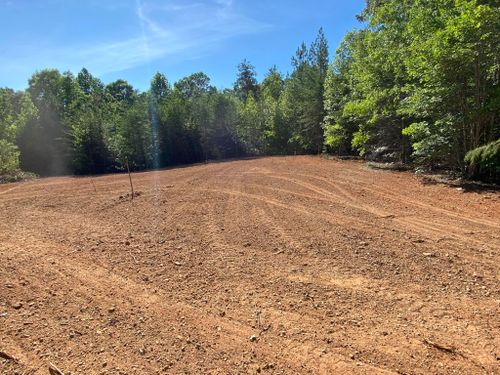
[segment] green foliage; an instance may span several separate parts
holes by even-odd
[[[325,127],[325,145],[329,146],[330,148],[335,150],[338,149],[340,150],[346,138],[347,138],[345,132],[344,128],[339,124],[330,124]]]
[[[241,141],[247,154],[259,154],[263,150],[265,125],[262,108],[261,107],[254,97],[252,93],[249,93],[245,102],[241,106],[239,113],[239,125],[237,129],[237,136]]]
[[[102,95],[104,90],[104,86],[102,82],[94,77],[86,68],[82,68],[82,70],[77,74],[76,80],[83,93],[89,95]],[[114,86],[114,83],[109,86]]]
[[[139,170],[149,168],[152,162],[151,126],[148,117],[148,108],[146,95],[142,95],[129,107],[125,111],[118,121],[116,134],[113,145],[115,154],[120,168],[125,169],[127,161],[132,170]]]
[[[359,35],[358,33],[349,33],[344,39],[337,51],[333,62],[327,72],[324,87],[324,114],[323,125],[326,151],[348,155],[353,153],[351,142],[353,135],[357,130],[360,119],[350,115],[345,109],[346,105],[354,99],[352,87],[352,83],[353,77],[351,73],[352,50]]]
[[[19,151],[16,145],[13,144],[4,139],[0,139],[0,175],[7,174],[11,174],[16,172],[19,168]]]
[[[370,135],[368,132],[364,132],[361,128],[353,134],[352,143],[352,147],[358,150],[360,155],[364,156],[367,150],[366,147],[367,144],[370,139]]]
[[[359,18],[365,23],[365,28],[348,34],[337,51],[325,83],[325,144],[328,150],[349,153],[344,141],[350,139],[352,147],[365,157],[395,162],[411,162],[427,168],[439,167],[464,169],[464,156],[468,151],[498,138],[500,131],[498,119],[500,114],[500,60],[500,8],[495,3],[473,0],[423,0],[411,1],[388,0],[384,1],[369,1]]]
[[[0,175],[12,175],[18,173],[20,162],[20,151],[15,143],[18,135],[23,129],[28,121],[36,118],[37,112],[28,94],[18,92],[8,89],[0,88]]]
[[[120,79],[107,85],[105,89],[107,94],[113,99],[118,102],[122,102],[124,101],[131,104],[135,98],[136,93],[132,86],[125,80]]]
[[[328,46],[321,29],[316,39],[308,50],[303,42],[292,59],[294,70],[290,76],[285,82],[283,97],[281,104],[284,117],[290,128],[290,136],[287,142],[294,153],[320,153],[323,146],[323,130],[322,126],[324,118],[324,87],[328,65]]]
[[[205,159],[218,159],[235,157],[245,155],[243,147],[237,136],[237,126],[239,119],[239,114],[238,110],[240,104],[236,98],[230,93],[213,93],[210,97],[208,110],[210,114],[210,121],[202,131],[202,143]]]
[[[402,133],[410,138],[412,143],[414,160],[419,165],[429,168],[452,164],[451,156],[452,149],[450,140],[451,135],[446,132],[449,128],[449,123],[445,124],[441,122],[430,123],[426,121],[414,123],[403,129]]]
[[[126,164],[136,170],[248,155],[318,153],[324,151],[348,155],[359,154],[366,158],[399,165],[410,163],[427,168],[453,168],[476,176],[489,178],[498,172],[498,140],[500,136],[500,8],[495,1],[469,0],[369,0],[358,18],[363,22],[361,29],[347,33],[329,65],[328,43],[321,28],[310,47],[302,42],[292,59],[292,72],[285,77],[274,66],[259,83],[255,69],[246,59],[239,65],[233,89],[218,90],[210,84],[210,78],[202,72],[192,74],[171,85],[164,74],[156,73],[147,92],[141,93],[125,80],[120,79],[106,85],[84,68],[75,76],[55,70],[43,70],[32,75],[25,93],[0,88],[0,140],[3,146],[3,168],[15,169],[19,160],[22,168],[44,175],[67,173],[101,173],[124,169]]]
[[[485,145],[477,148],[468,152],[464,159],[468,166],[469,176],[475,178],[487,178],[496,181],[500,181],[500,139]]]
[[[84,96],[79,99],[74,105],[76,106],[72,116],[70,129],[73,159],[72,164],[74,172],[78,174],[90,174],[103,173],[109,170],[109,161],[110,157],[108,148],[105,142],[103,128],[104,115],[100,107],[95,104],[96,98]]]
[[[328,47],[322,29],[309,49],[303,44],[294,58],[294,72],[285,79],[276,67],[271,68],[260,85],[257,80],[255,69],[246,59],[239,65],[234,89],[219,91],[210,84],[210,78],[201,71],[181,79],[172,86],[163,74],[157,72],[152,79],[149,91],[141,94],[122,78],[106,85],[84,68],[74,77],[69,71],[62,74],[56,70],[45,70],[35,73],[30,80],[27,93],[0,92],[0,120],[0,136],[18,144],[21,152],[21,163],[24,168],[45,175],[66,173],[91,174],[123,170],[127,163],[134,170],[189,163],[205,160],[251,155],[320,152],[323,144],[323,90],[328,68]]]
[[[67,80],[72,79],[56,70],[47,69],[36,73],[30,78],[27,92],[36,109],[37,116],[28,120],[17,136],[17,142],[20,152],[21,168],[42,175],[55,175],[67,173],[71,170],[71,144],[68,125],[65,120],[66,110],[70,105],[72,99],[67,87]]]
[[[285,82],[282,76],[274,66],[269,71],[262,82],[261,105],[260,109],[261,113],[261,120],[263,142],[261,152],[268,154],[287,154],[288,139],[290,137],[288,124],[285,122],[282,109],[280,103],[284,89]]]
[[[210,90],[210,79],[205,73],[199,72],[186,77],[175,83],[175,89],[179,91],[184,99],[190,99],[198,97],[202,95]]]
[[[189,148],[187,146],[189,143],[189,137],[187,129],[187,108],[186,103],[178,90],[174,90],[168,100],[162,102],[158,110],[160,129],[160,158],[163,165],[182,164],[190,162]]]
[[[8,141],[9,142],[15,142],[17,136],[29,120],[36,118],[37,110],[33,104],[29,95],[19,92],[14,92],[12,89],[0,88],[0,138]]]
[[[406,34],[413,40],[407,47],[408,54],[405,61],[410,77],[417,82],[410,88],[410,96],[406,110],[411,114],[421,113],[422,117],[428,124],[426,129],[428,141],[416,137],[414,147],[417,157],[421,159],[422,145],[431,144],[427,149],[428,158],[446,161],[448,165],[463,168],[463,162],[466,152],[498,137],[499,127],[494,125],[498,120],[500,105],[500,94],[498,83],[500,44],[500,8],[492,4],[473,0],[441,1],[426,0],[410,8]]]
[[[157,72],[154,76],[151,81],[150,92],[151,96],[156,100],[164,99],[168,97],[171,92],[171,88],[169,83],[166,77],[162,73]]]
[[[274,65],[268,72],[263,81],[261,86],[262,88],[262,92],[265,97],[270,97],[276,101],[278,100],[283,91],[284,87],[284,80],[281,74]]]
[[[257,98],[259,92],[255,68],[250,62],[245,59],[238,66],[238,73],[236,82],[234,84],[234,90],[236,94],[240,100],[245,101],[250,94]]]

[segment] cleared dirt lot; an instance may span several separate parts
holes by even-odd
[[[361,163],[330,161],[313,157],[289,157],[227,162],[132,175],[139,196],[132,201],[122,198],[129,190],[126,174],[93,178],[52,178],[26,183],[0,186],[0,350],[18,361],[0,359],[0,374],[24,373],[47,374],[51,362],[67,374],[226,374],[249,373],[290,374],[483,374],[500,373],[500,203],[498,193],[471,193],[440,185],[424,185],[413,174],[371,170]]]

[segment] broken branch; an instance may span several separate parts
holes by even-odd
[[[49,365],[49,373],[52,375],[64,375],[64,373],[53,364],[51,362]]]

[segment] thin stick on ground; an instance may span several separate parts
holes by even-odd
[[[129,166],[128,159],[126,159],[126,165],[129,178],[131,191],[131,200],[133,200],[134,196],[134,192],[132,180],[130,171]]]
[[[97,191],[96,187],[92,178],[90,178],[92,184],[94,189],[94,192],[97,193]]]
[[[10,361],[17,362],[17,359],[13,356],[5,352],[1,351],[0,352],[0,358]]]
[[[138,264],[138,262],[136,258],[132,252],[133,251],[129,251],[129,253],[133,259],[136,264]]]
[[[64,375],[64,373],[53,364],[51,362],[49,366],[49,371],[50,375]]]
[[[457,350],[456,349],[452,347],[448,347],[434,342],[428,339],[424,339],[423,342],[428,345],[433,347],[441,351],[452,354],[456,354],[457,352]]]

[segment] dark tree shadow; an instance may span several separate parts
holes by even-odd
[[[420,178],[420,182],[424,185],[445,185],[452,188],[461,189],[466,193],[500,193],[500,185],[493,183],[487,183],[476,181],[466,180],[458,178],[453,178],[448,176],[442,175],[427,175]]]

